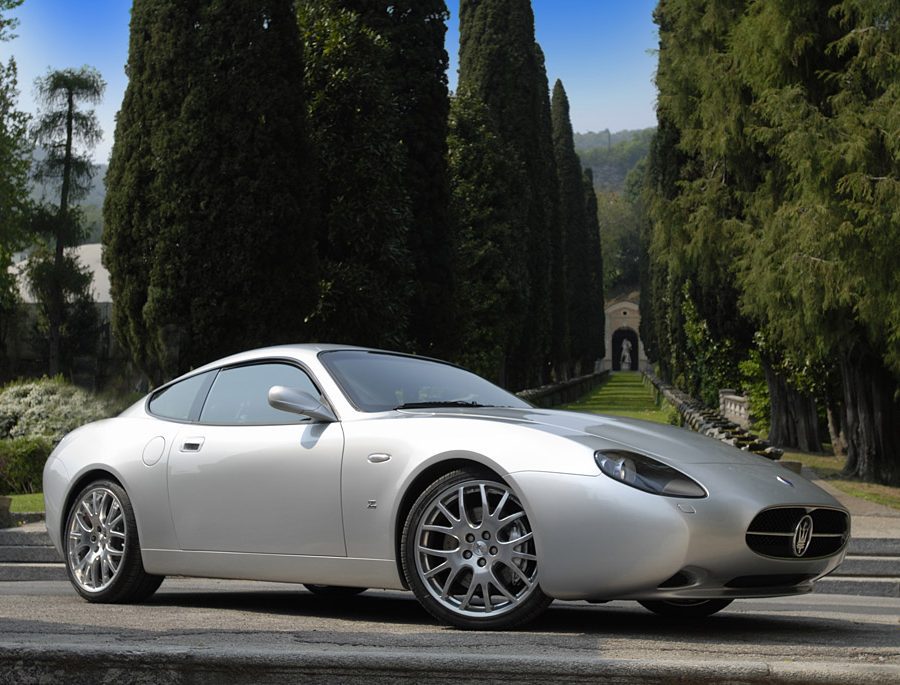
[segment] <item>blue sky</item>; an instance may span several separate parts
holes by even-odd
[[[543,48],[551,87],[557,78],[562,79],[569,97],[573,127],[577,131],[641,128],[655,125],[655,90],[652,80],[657,58],[647,52],[657,47],[657,37],[651,14],[657,0],[533,0],[537,39]],[[0,57],[4,62],[13,54],[19,67],[20,110],[35,112],[32,95],[34,79],[52,69],[90,65],[98,68],[108,85],[103,103],[96,108],[105,136],[93,155],[98,162],[106,162],[111,148],[115,114],[121,103],[127,81],[123,71],[127,57],[130,2],[126,0],[27,0],[13,15],[20,19],[16,40],[0,44]],[[458,38],[458,0],[446,0],[452,16],[448,26],[447,47],[451,61],[449,78],[452,89],[456,82]]]

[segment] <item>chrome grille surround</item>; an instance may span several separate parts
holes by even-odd
[[[832,556],[843,550],[849,539],[849,514],[839,509],[824,507],[780,506],[766,509],[757,514],[747,529],[746,542],[749,548],[757,554],[771,558],[798,560],[820,559]]]

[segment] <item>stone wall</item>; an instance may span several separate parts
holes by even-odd
[[[702,403],[676,388],[664,382],[648,371],[645,375],[668,401],[675,406],[680,415],[684,425],[699,433],[712,437],[739,448],[775,460],[780,459],[783,454],[782,450],[774,447],[734,421],[730,420],[718,411],[705,407]]]

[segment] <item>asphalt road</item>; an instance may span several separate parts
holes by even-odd
[[[403,682],[427,679],[432,682],[512,681],[577,682],[602,677],[605,682],[721,682],[900,683],[900,599],[830,595],[738,601],[715,617],[681,622],[652,615],[635,603],[617,602],[601,605],[557,601],[535,624],[515,632],[465,632],[437,625],[407,593],[375,591],[341,601],[312,595],[298,586],[234,581],[167,579],[156,595],[143,605],[91,605],[80,599],[66,582],[0,582],[0,683],[113,678],[123,682],[288,682],[304,676],[306,682]]]

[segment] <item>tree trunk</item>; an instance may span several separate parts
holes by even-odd
[[[776,372],[768,361],[763,358],[762,363],[769,391],[771,407],[769,441],[779,446],[799,449],[806,452],[822,452],[822,446],[818,428],[818,417],[815,398],[809,394],[803,393],[790,386],[782,376]]]
[[[70,89],[67,94],[66,139],[64,162],[55,246],[54,273],[48,305],[49,345],[48,371],[51,376],[58,374],[61,368],[60,358],[61,332],[65,304],[61,279],[63,268],[65,243],[68,230],[68,208],[71,183],[74,110],[74,94]]]
[[[846,426],[847,458],[844,474],[858,477],[866,481],[892,485],[900,485],[900,405],[895,399],[898,388],[897,380],[865,342],[842,351],[841,366]]]

